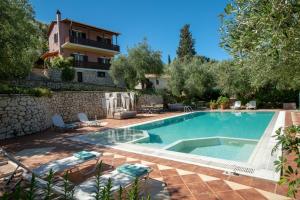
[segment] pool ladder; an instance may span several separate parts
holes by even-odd
[[[193,110],[191,106],[184,106],[184,112],[193,112]]]

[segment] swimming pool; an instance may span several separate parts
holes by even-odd
[[[208,112],[198,111],[198,112],[179,114],[175,116],[155,120],[108,130],[87,133],[69,138],[74,141],[85,142],[91,144],[103,146],[136,153],[179,161],[228,171],[275,181],[279,180],[280,174],[275,171],[273,162],[281,156],[281,151],[271,154],[272,149],[276,143],[274,136],[277,129],[284,126],[285,115],[285,111],[260,111],[224,112]]]
[[[217,143],[211,144],[206,141],[205,144],[195,148],[195,144],[191,144],[191,148],[187,142],[186,143],[185,148],[174,150],[179,152],[188,153],[232,160],[245,161],[249,158],[258,141],[261,137],[273,116],[274,112],[199,112],[190,114],[167,119],[151,123],[130,127],[131,129],[138,130],[146,130],[150,136],[143,140],[136,142],[136,144],[140,145],[167,149],[171,151],[175,149],[165,147],[180,140],[186,140],[198,138],[216,137],[240,139],[234,142],[224,142],[222,140]],[[238,151],[243,151],[242,156],[238,156],[234,153]]]

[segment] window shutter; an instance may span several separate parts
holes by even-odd
[[[88,62],[88,56],[86,54],[84,57],[83,55],[83,60],[84,62]]]

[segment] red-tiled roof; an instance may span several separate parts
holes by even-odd
[[[58,56],[58,51],[53,51],[55,52],[47,52],[42,55],[41,58],[44,59],[51,57]]]
[[[87,28],[96,30],[97,31],[106,32],[108,34],[116,35],[120,35],[120,33],[116,32],[101,28],[86,24],[79,22],[78,22],[67,18],[60,21],[63,23],[71,23],[75,25],[80,26]],[[52,21],[49,27],[48,34],[49,35],[53,27],[56,22],[57,21]]]

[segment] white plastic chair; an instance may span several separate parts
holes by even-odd
[[[61,115],[56,114],[52,116],[52,119],[53,125],[59,128],[64,129],[70,129],[77,128],[78,126],[78,124],[74,123],[68,124],[64,123],[63,119],[62,119]]]
[[[80,122],[82,122],[84,125],[89,126],[103,126],[107,125],[107,122],[103,122],[99,120],[89,120],[86,114],[84,113],[78,113],[77,116]]]
[[[241,107],[241,101],[235,101],[234,105],[230,107],[232,108],[230,109],[240,109]]]
[[[256,101],[254,100],[249,102],[246,104],[246,109],[256,109]]]

